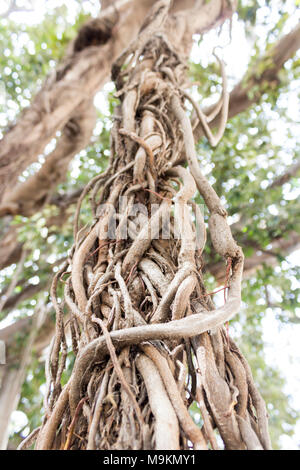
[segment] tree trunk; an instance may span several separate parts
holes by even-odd
[[[156,3],[141,29],[137,39],[115,62],[112,73],[120,100],[111,134],[111,156],[108,170],[91,181],[81,195],[75,216],[74,231],[74,245],[68,260],[55,276],[51,290],[52,301],[57,313],[56,328],[47,366],[46,417],[36,441],[36,449],[217,449],[216,430],[220,435],[226,449],[270,449],[270,444],[265,405],[254,384],[248,364],[222,325],[233,317],[240,309],[243,253],[232,237],[226,218],[226,213],[217,195],[201,171],[195,150],[192,126],[184,107],[186,97],[192,102],[203,131],[213,146],[221,138],[228,114],[228,95],[223,64],[220,60],[224,88],[217,111],[220,115],[220,128],[214,136],[207,125],[212,116],[206,116],[186,92],[186,59],[191,46],[192,34],[198,29],[199,23],[216,24],[231,15],[233,2],[195,2],[195,7],[187,13],[169,15],[170,0],[163,0]],[[206,240],[206,230],[201,210],[192,201],[197,187],[210,213],[209,228],[214,250],[226,260],[226,298],[223,306],[215,308],[203,282],[201,256]],[[88,230],[78,230],[81,201],[90,190],[94,220]],[[66,328],[71,328],[72,350],[76,358],[71,377],[62,389],[61,380],[67,357]],[[71,273],[64,287],[64,301],[72,320],[64,325],[62,302],[58,302],[56,290],[62,274]],[[187,410],[197,400],[201,412],[202,428],[195,424]],[[184,158],[188,167],[179,165]]]

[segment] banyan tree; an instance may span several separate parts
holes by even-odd
[[[213,147],[221,140],[227,120],[229,100],[225,67],[216,50],[214,54],[219,66],[223,87],[219,102],[205,110],[188,92],[187,61],[192,43],[192,33],[202,32],[232,16],[236,2],[196,2],[188,11],[170,12],[171,0],[163,0],[155,3],[135,38],[114,62],[111,73],[119,103],[115,108],[111,135],[109,166],[104,173],[96,175],[86,186],[78,201],[74,222],[74,243],[67,260],[55,275],[51,288],[51,297],[56,313],[56,329],[46,364],[47,390],[45,398],[45,418],[36,440],[36,449],[219,449],[221,439],[227,449],[270,449],[266,409],[246,360],[228,333],[225,325],[239,310],[241,302],[241,282],[243,267],[243,251],[233,238],[226,219],[227,214],[218,196],[201,169],[201,157],[195,151],[195,140],[204,135]],[[208,231],[214,251],[224,259],[225,284],[223,305],[215,307],[204,283],[202,254],[206,241],[205,210],[209,213]],[[87,226],[81,227],[81,202],[89,196],[93,218]],[[66,385],[60,384],[70,347],[75,357],[72,373]],[[195,425],[188,408],[196,400],[201,412],[202,426]],[[57,300],[57,286],[61,282],[64,286],[62,301]],[[197,205],[193,199],[197,192],[203,197],[203,206]]]

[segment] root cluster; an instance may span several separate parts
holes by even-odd
[[[222,63],[223,93],[212,116],[206,116],[186,92],[185,61],[169,45],[165,32],[156,35],[158,24],[162,31],[168,2],[164,1],[154,11],[151,22],[142,29],[138,38],[117,61],[112,70],[121,104],[116,110],[111,136],[111,154],[109,167],[105,173],[97,176],[88,184],[79,201],[74,222],[74,244],[67,261],[54,278],[51,294],[57,316],[56,330],[47,364],[47,393],[45,399],[46,418],[35,442],[38,449],[218,449],[216,430],[227,449],[270,449],[265,404],[255,386],[248,364],[222,325],[235,315],[240,308],[243,261],[242,249],[233,240],[221,202],[201,170],[195,148],[192,125],[185,109],[185,100],[189,99],[209,141],[214,146],[221,137],[227,120],[228,98],[225,75]],[[198,189],[209,212],[209,230],[214,250],[223,257],[227,265],[227,299],[222,307],[215,308],[206,290],[202,274],[203,261],[201,255],[206,242],[206,229],[202,213],[192,199]],[[89,193],[93,220],[90,227],[79,230],[80,206]],[[68,354],[72,349],[75,359],[70,379],[63,388],[62,381]],[[189,414],[189,407],[194,401],[198,402],[201,415],[201,425],[196,425]],[[215,137],[209,128],[209,122],[217,113],[221,113],[220,128]],[[59,302],[57,296],[57,283],[65,281],[63,300]]]

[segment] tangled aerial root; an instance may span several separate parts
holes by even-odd
[[[111,133],[111,156],[108,170],[91,181],[79,200],[74,223],[74,244],[67,262],[55,276],[51,291],[52,301],[57,313],[56,332],[52,343],[46,370],[47,374],[46,417],[37,439],[36,449],[188,449],[191,445],[196,449],[218,449],[215,430],[219,433],[227,449],[270,449],[265,406],[256,388],[248,365],[222,325],[235,315],[240,308],[243,256],[241,248],[235,243],[226,220],[226,212],[217,195],[200,169],[195,147],[191,123],[184,109],[184,97],[191,101],[208,140],[214,145],[220,140],[226,124],[228,105],[225,72],[221,62],[224,89],[214,114],[221,113],[220,128],[215,137],[207,126],[212,116],[206,116],[184,90],[186,65],[179,55],[171,49],[164,33],[156,34],[157,28],[161,28],[167,17],[169,1],[165,0],[155,5],[149,24],[142,29],[138,38],[118,60],[113,69],[113,75],[121,101]],[[206,231],[203,216],[192,199],[197,187],[210,213],[209,228],[214,250],[227,261],[227,298],[223,307],[215,308],[205,288],[201,270],[203,264],[201,256],[206,240]],[[90,229],[78,230],[81,203],[89,191],[94,219]],[[71,377],[62,389],[61,381],[70,348],[76,357]],[[201,428],[194,425],[187,408],[196,399],[204,422]],[[63,303],[58,302],[56,293],[57,283],[66,272],[71,273],[65,284]],[[67,327],[71,336],[71,347],[66,338]],[[70,314],[64,323],[64,308]],[[180,165],[184,156],[188,168]]]

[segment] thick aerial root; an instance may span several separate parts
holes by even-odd
[[[140,354],[136,359],[137,366],[145,383],[151,409],[155,419],[155,446],[156,450],[162,450],[166,449],[171,450],[179,450],[179,427],[176,414],[168,396],[165,386],[159,373],[152,360],[143,354]]]

